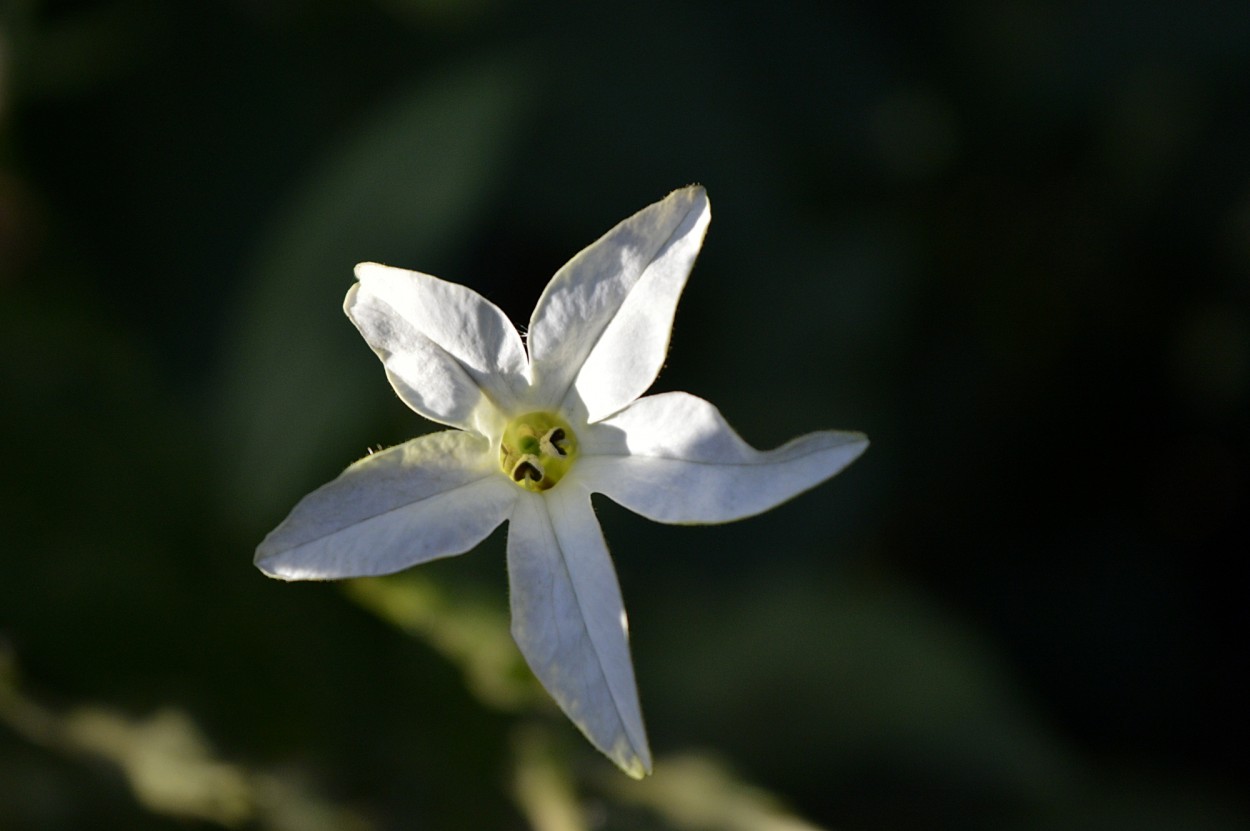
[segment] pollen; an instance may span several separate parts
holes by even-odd
[[[513,418],[508,424],[501,439],[499,453],[501,470],[517,485],[529,491],[542,492],[554,487],[570,469],[578,454],[578,446],[575,435],[567,422],[553,413],[537,411]]]

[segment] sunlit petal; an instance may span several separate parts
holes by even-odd
[[[506,519],[519,492],[491,466],[488,439],[454,430],[425,435],[355,462],[337,478],[302,499],[284,521],[262,541],[256,552],[255,564],[268,575],[286,580],[331,579],[391,573],[428,560],[464,553],[479,543]]]
[[[576,474],[581,484],[652,520],[669,523],[711,523],[731,521],[760,513],[822,482],[845,468],[868,447],[868,438],[856,432],[823,431],[802,436],[774,450],[763,452],[752,448],[736,434],[713,405],[693,395],[676,392],[642,398],[618,414],[587,430]]]
[[[616,575],[587,492],[563,484],[543,495],[527,494],[517,501],[507,536],[513,636],[536,676],[591,742],[635,778],[649,772],[651,766],[630,657],[625,614]]]
[[[658,373],[666,355],[676,304],[699,250],[710,219],[710,209],[704,189],[694,186],[679,190],[623,221],[561,268],[544,291],[532,316],[528,339],[537,401],[550,406],[560,405],[574,388],[591,421],[611,415],[647,390]]]
[[[381,360],[397,393],[414,410],[432,420],[467,429],[480,429],[478,412],[484,399],[497,411],[511,410],[527,388],[527,361],[519,334],[500,309],[472,290],[422,273],[365,262],[355,267],[359,283],[348,293],[344,309]]]

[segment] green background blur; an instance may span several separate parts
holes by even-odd
[[[521,829],[810,828],[875,829],[1245,829],[1246,576],[1250,392],[1250,14],[1243,3],[955,1],[920,12],[903,4],[800,2],[521,3],[510,0],[284,0],[57,2],[2,0],[0,33],[0,829],[194,828]],[[766,515],[726,527],[662,527],[597,501],[631,615],[635,663],[658,771],[642,785],[626,781],[528,687],[508,649],[502,530],[472,553],[387,581],[342,585],[278,584],[251,567],[254,546],[300,497],[367,451],[432,429],[395,399],[375,358],[339,310],[356,261],[376,260],[426,271],[476,288],[522,324],[551,273],[615,222],[692,181],[707,186],[715,218],[678,314],[669,362],[655,389],[684,389],[714,401],[749,442],[766,448],[820,427],[864,430],[874,446],[839,478]]]

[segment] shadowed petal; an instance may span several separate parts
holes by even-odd
[[[422,273],[365,262],[355,267],[359,283],[350,289],[343,308],[384,364],[395,391],[411,408],[431,420],[468,429],[480,429],[478,409],[484,396],[496,410],[510,411],[527,388],[527,361],[519,334],[500,309],[472,290]]]
[[[283,522],[263,540],[256,552],[255,564],[269,576],[287,580],[332,579],[391,573],[428,560],[464,553],[478,544],[506,519],[519,492],[491,462],[488,439],[454,430],[426,435],[359,460],[335,479],[302,499]]]
[[[710,208],[703,188],[692,186],[675,192],[617,225],[560,269],[544,291],[533,313],[528,338],[537,403],[547,406],[559,406],[574,387],[592,422],[612,414],[646,391],[658,373],[666,355],[676,304],[699,250],[710,219]]]
[[[652,520],[669,523],[712,523],[732,521],[763,512],[822,482],[845,468],[868,447],[868,438],[857,432],[822,431],[803,436],[767,453],[752,448],[736,434],[713,405],[687,393],[674,392],[643,398],[609,419],[588,428],[582,441],[582,456],[575,471],[579,483]]]
[[[588,739],[627,773],[637,778],[650,772],[651,763],[638,700],[629,649],[625,613],[615,572],[586,491],[562,484],[543,495],[525,494],[517,501],[508,532],[508,561],[514,638],[536,676]]]

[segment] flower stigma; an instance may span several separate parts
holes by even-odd
[[[500,444],[500,468],[511,480],[521,487],[533,492],[542,492],[554,487],[570,469],[578,454],[576,437],[566,421],[550,412],[535,411],[512,419],[505,429]]]

